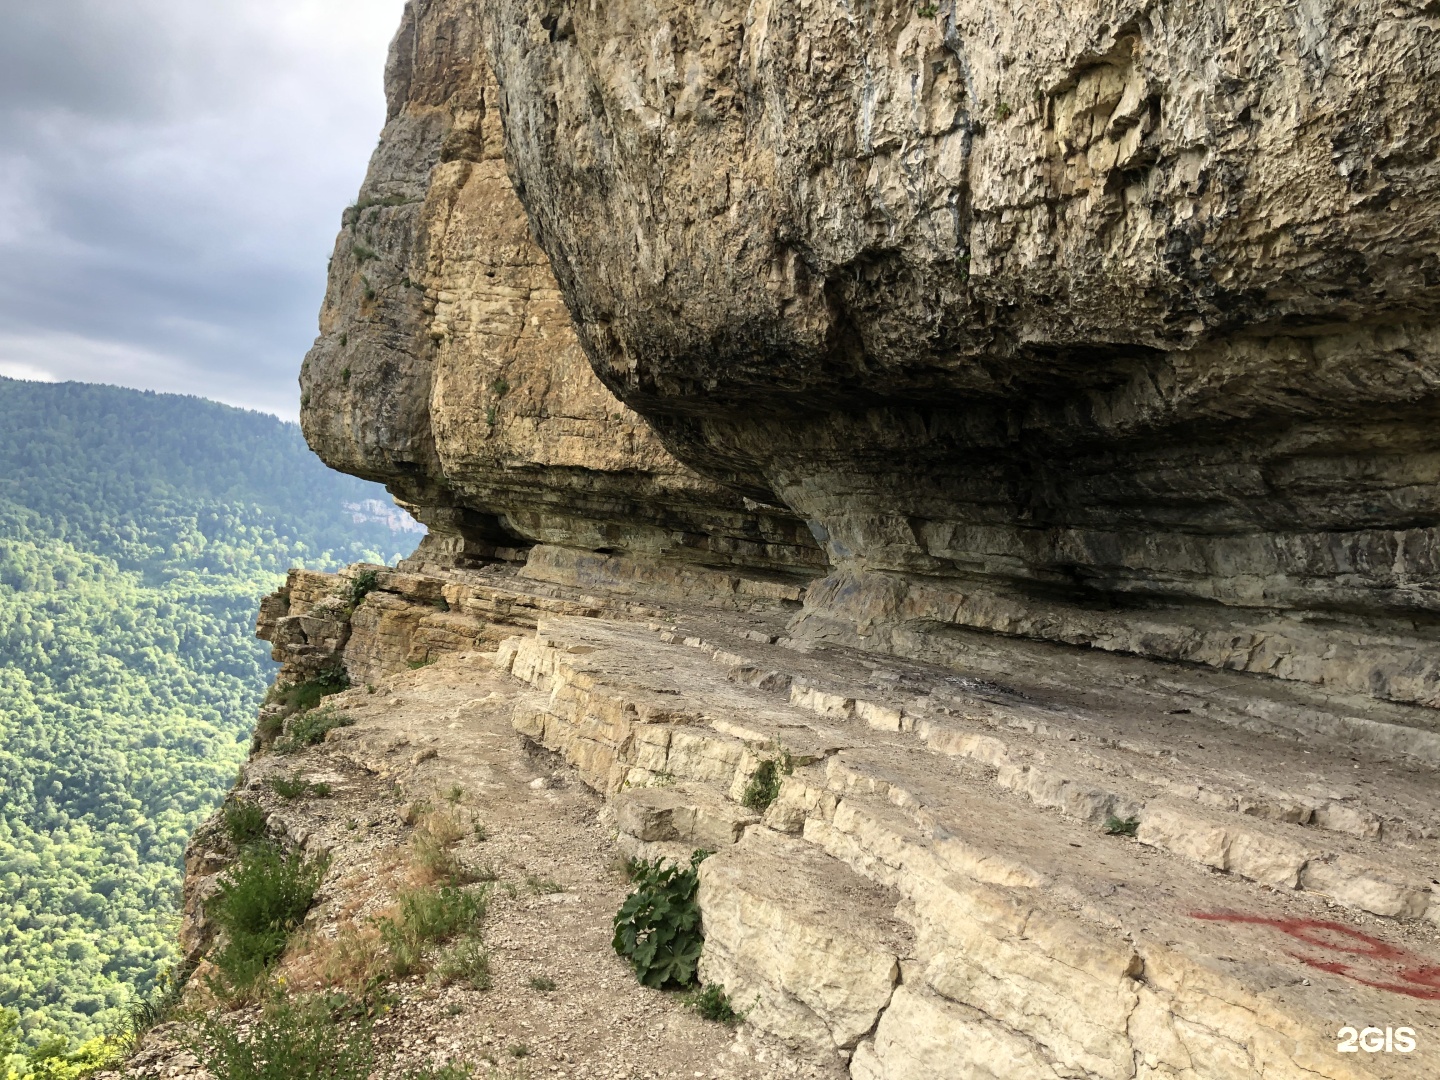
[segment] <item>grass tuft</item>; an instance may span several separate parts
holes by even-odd
[[[303,748],[320,743],[332,729],[354,725],[354,718],[341,714],[331,707],[315,709],[297,716],[290,721],[287,735],[274,743],[275,749],[282,753],[293,753]]]
[[[267,819],[264,811],[256,802],[238,798],[231,798],[222,806],[222,818],[227,837],[238,847],[244,847],[264,839],[267,831]]]
[[[702,1018],[735,1027],[744,1019],[744,1014],[737,1012],[722,986],[713,983],[686,997],[685,1003],[696,1011]]]

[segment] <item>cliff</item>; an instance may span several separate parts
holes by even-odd
[[[667,452],[643,420],[611,395],[589,369],[545,254],[536,246],[505,167],[496,82],[484,60],[474,4],[447,1],[408,6],[387,67],[388,121],[357,203],[346,211],[332,261],[319,338],[302,367],[302,426],[313,449],[333,467],[385,483],[431,529],[421,557],[472,563],[501,554],[514,558],[536,542],[810,573],[824,566],[823,556],[802,523],[783,506],[747,506],[744,496],[685,467]]]
[[[341,580],[297,573],[261,614],[288,683],[340,668],[384,694],[470,687],[517,754],[588,792],[615,852],[678,859],[700,847],[701,978],[748,1006],[744,1031],[779,1040],[793,1066],[863,1080],[944,1076],[1171,1078],[1430,1076],[1437,1058],[1440,709],[1440,85],[1435,4],[1388,1],[1158,5],[1135,2],[895,5],[413,0],[391,54],[389,120],[359,202],[344,216],[318,341],[302,372],[305,434],[330,464],[383,482],[433,530],[402,568],[355,567]],[[316,751],[389,776],[381,748],[445,738],[439,757],[468,754],[463,707],[393,736],[367,689],[341,700],[367,716]],[[1335,1032],[1380,1017],[1419,1030],[1426,1053],[1343,1056]],[[420,750],[401,771],[422,789],[450,775]]]
[[[500,0],[485,6],[515,179],[597,373],[694,468],[772,491],[823,540],[833,576],[808,603],[816,631],[884,641],[896,623],[965,627],[1243,670],[1433,708],[1437,699],[1437,310],[1440,282],[1434,9],[1413,3],[1183,5],[1173,10],[1142,3],[877,5],[610,4],[592,8]]]

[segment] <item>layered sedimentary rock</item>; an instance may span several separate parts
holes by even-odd
[[[690,466],[767,500],[771,491],[809,522],[834,568],[808,602],[810,633],[935,656],[962,656],[977,629],[1268,674],[1349,696],[1440,706],[1440,165],[1440,21],[1433,5],[1405,2],[1080,3],[786,4],[489,0],[483,9],[514,180],[597,373]]]
[[[614,398],[591,372],[544,254],[535,244],[505,169],[494,80],[483,60],[477,5],[459,0],[434,0],[409,5],[386,71],[389,117],[358,202],[347,211],[331,264],[320,337],[302,371],[302,423],[310,445],[333,467],[385,483],[431,530],[419,560],[470,563],[497,555],[513,557],[536,541],[582,548],[669,555],[701,562],[811,572],[824,566],[824,557],[801,521],[783,507],[746,505],[744,496],[683,466],[668,453],[644,421]],[[774,494],[750,492],[776,503]]]

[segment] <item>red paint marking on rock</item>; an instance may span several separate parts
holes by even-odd
[[[1297,953],[1287,954],[1312,968],[1346,977],[1363,985],[1424,1000],[1440,1000],[1440,969],[1405,950],[1355,928],[1335,921],[1300,918],[1278,918],[1231,912],[1192,912],[1191,916],[1201,920],[1244,924],[1270,927],[1312,947],[1356,958],[1368,966],[1382,965],[1395,970],[1379,971],[1358,971],[1356,963],[1337,960],[1329,960]]]

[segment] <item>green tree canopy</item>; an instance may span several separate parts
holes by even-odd
[[[49,1033],[87,1040],[119,1025],[128,1004],[172,962],[182,853],[189,834],[223,797],[233,778],[273,665],[252,631],[257,602],[292,564],[328,569],[357,560],[392,562],[419,538],[396,531],[367,501],[390,502],[381,488],[329,470],[307,449],[295,424],[202,400],[84,384],[40,384],[0,379],[0,1006],[19,1013],[22,1038],[33,1047]]]

